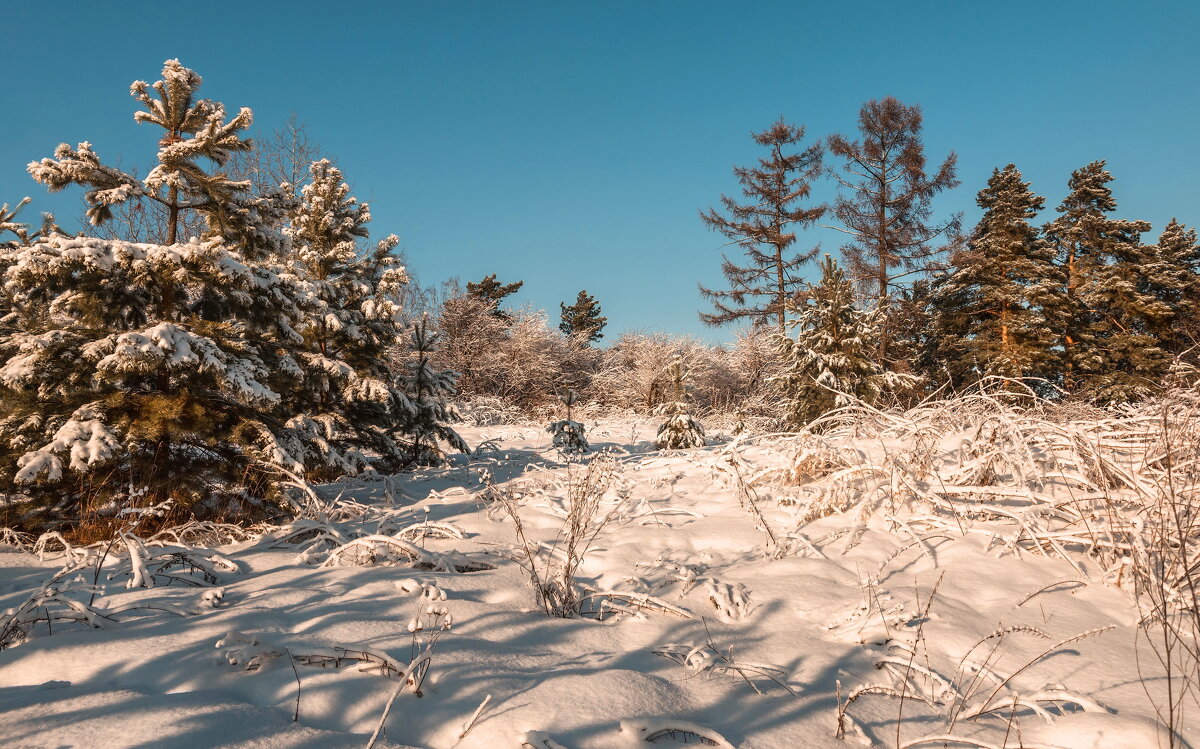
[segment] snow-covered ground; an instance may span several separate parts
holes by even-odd
[[[877,434],[859,440],[850,429],[833,441],[759,437],[676,453],[653,449],[654,421],[621,420],[588,425],[591,444],[613,454],[608,468],[564,464],[536,425],[463,428],[470,445],[497,440],[488,454],[400,478],[321,488],[340,505],[329,518],[266,530],[239,541],[182,538],[211,568],[217,588],[153,576],[161,548],[123,540],[104,563],[113,577],[90,606],[102,614],[135,604],[160,606],[121,612],[99,629],[71,622],[36,623],[26,640],[0,652],[0,744],[6,746],[365,747],[394,695],[377,746],[573,749],[695,743],[737,747],[970,746],[1112,749],[1168,746],[1154,709],[1165,693],[1161,665],[1138,632],[1139,608],[1111,573],[1082,552],[1020,542],[1019,521],[934,511],[919,502],[861,504],[865,483],[850,483],[845,467],[903,449]],[[533,555],[540,541],[557,549],[535,558],[540,571],[562,563],[564,523],[572,502],[588,498],[587,481],[606,489],[584,535],[596,533],[578,571],[584,618],[549,618],[535,599],[514,523],[502,500],[516,512]],[[17,608],[65,563],[63,554],[0,550],[0,609]],[[89,601],[93,571],[86,561],[57,583],[64,599]],[[929,448],[935,464],[962,460],[963,444]],[[947,491],[945,501],[1005,503],[982,486],[973,499]],[[893,475],[870,483],[870,492],[904,493]],[[977,742],[907,743],[947,733]],[[203,574],[178,566],[172,574],[197,581]],[[125,588],[138,575],[154,587]],[[357,537],[364,539],[331,555],[330,550]],[[44,610],[66,610],[52,599]]]

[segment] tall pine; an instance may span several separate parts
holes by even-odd
[[[1053,378],[1057,368],[1055,320],[1060,318],[1063,299],[1061,274],[1054,262],[1054,248],[1041,237],[1039,228],[1030,223],[1044,206],[1044,198],[1034,194],[1013,164],[994,171],[986,187],[977,194],[977,205],[985,211],[966,244],[951,255],[949,273],[938,282],[934,306],[939,354],[956,385],[965,385],[989,374],[1010,378]]]
[[[722,270],[731,288],[720,291],[700,286],[701,294],[712,302],[715,311],[699,315],[703,323],[715,326],[746,319],[763,324],[773,322],[780,334],[784,333],[787,303],[803,285],[798,270],[815,256],[817,248],[801,251],[792,249],[797,240],[796,230],[810,226],[825,213],[825,206],[807,206],[812,183],[822,172],[822,149],[819,143],[800,149],[805,133],[803,126],[793,126],[781,119],[766,130],[752,135],[756,143],[768,149],[768,156],[759,159],[758,167],[734,167],[734,173],[742,187],[743,201],[723,195],[721,199],[724,215],[713,208],[701,213],[701,218],[709,228],[722,234],[745,250],[745,260],[740,264],[724,256]]]
[[[920,107],[905,105],[892,97],[865,103],[859,112],[859,140],[852,141],[838,134],[829,138],[829,150],[844,161],[842,174],[835,174],[842,188],[832,210],[840,225],[835,228],[851,237],[842,250],[854,281],[873,294],[881,315],[882,331],[877,343],[876,361],[888,368],[903,369],[907,368],[889,348],[895,333],[893,302],[913,276],[929,271],[933,259],[959,230],[958,216],[939,222],[932,219],[932,200],[938,193],[959,185],[956,175],[957,157],[952,151],[934,172],[928,172],[922,135],[923,119]]]
[[[1164,313],[1164,308],[1146,289],[1146,268],[1154,253],[1140,242],[1141,234],[1151,229],[1147,222],[1114,219],[1108,215],[1118,207],[1108,184],[1113,180],[1103,161],[1095,161],[1073,172],[1068,183],[1069,193],[1057,210],[1060,215],[1045,227],[1046,238],[1053,243],[1064,278],[1064,302],[1059,334],[1064,357],[1063,384],[1069,390],[1085,391],[1104,401],[1125,401],[1155,390],[1170,362],[1148,327]]]

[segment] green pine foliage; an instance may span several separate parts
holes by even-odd
[[[252,122],[248,108],[229,120],[221,104],[197,96],[201,77],[171,59],[154,85],[136,82],[131,91],[143,108],[136,120],[159,127],[157,161],[144,180],[102,163],[90,144],[58,147],[55,157],[30,164],[30,175],[53,190],[83,185],[89,221],[105,222],[122,202],[155,205],[167,219],[164,244],[61,234],[48,219],[42,232],[30,233],[6,206],[1,214],[0,257],[0,493],[24,498],[20,517],[7,516],[4,525],[73,525],[151,502],[171,499],[182,515],[239,517],[268,508],[284,484],[375,468],[388,471],[442,459],[442,444],[465,451],[463,440],[446,425],[455,376],[429,367],[434,338],[419,324],[412,336],[413,359],[398,376],[391,361],[403,338],[399,300],[407,278],[394,252],[395,236],[367,246],[368,207],[356,202],[340,172],[327,161],[313,163],[309,182],[297,198],[287,184],[261,195],[221,171],[232,155],[252,147],[240,133]],[[181,236],[186,227],[202,227],[198,236]]]
[[[1058,209],[1060,215],[1045,227],[1046,237],[1054,246],[1064,277],[1065,300],[1059,335],[1063,352],[1063,385],[1069,390],[1086,392],[1104,402],[1125,401],[1146,395],[1157,387],[1171,360],[1148,330],[1153,320],[1165,314],[1164,306],[1146,291],[1145,265],[1151,261],[1154,253],[1141,243],[1140,236],[1151,228],[1147,222],[1112,219],[1109,215],[1117,206],[1108,183],[1113,179],[1102,161],[1093,162],[1074,172],[1068,184],[1070,192]]]
[[[438,334],[430,331],[425,320],[419,320],[413,326],[410,337],[408,362],[398,381],[398,388],[407,395],[408,416],[403,429],[411,440],[408,448],[407,465],[437,465],[444,461],[445,455],[441,445],[445,442],[450,448],[463,452],[469,451],[467,444],[448,423],[456,414],[447,401],[457,393],[456,383],[458,374],[450,370],[439,370],[432,366],[431,358],[436,350]]]
[[[1160,314],[1146,320],[1147,331],[1170,356],[1182,358],[1193,367],[1197,364],[1196,346],[1200,341],[1200,321],[1196,318],[1200,309],[1200,249],[1196,231],[1172,219],[1163,230],[1156,244],[1147,248],[1148,261],[1143,267],[1144,285],[1140,290],[1161,304]]]
[[[276,417],[283,394],[300,370],[288,349],[300,339],[295,329],[302,315],[292,282],[250,237],[231,242],[232,216],[240,213],[245,184],[231,181],[217,169],[235,152],[251,147],[239,134],[252,120],[248,108],[227,122],[222,105],[195,96],[202,79],[175,61],[168,61],[157,84],[134,83],[132,95],[144,108],[135,119],[161,127],[156,166],[141,180],[101,163],[89,144],[58,147],[55,158],[29,164],[30,175],[54,191],[72,184],[85,185],[89,219],[97,224],[111,217],[112,206],[128,200],[152,200],[167,206],[171,243],[156,245],[53,234],[18,250],[4,277],[16,310],[16,331],[0,340],[0,444],[16,471],[7,475],[28,493],[59,497],[78,508],[87,499],[171,498],[186,506],[209,500],[228,507],[242,499],[270,495],[272,468],[299,469],[298,442]],[[175,243],[180,214],[187,209],[203,213],[209,232]]]
[[[393,235],[362,250],[359,241],[368,238],[369,206],[357,202],[340,170],[324,159],[311,164],[311,177],[303,190],[286,232],[292,240],[292,257],[297,271],[305,280],[304,320],[298,329],[304,340],[296,359],[303,373],[288,402],[295,413],[287,425],[304,436],[306,474],[316,479],[356,474],[368,468],[393,472],[404,466],[411,456],[402,433],[410,408],[407,396],[394,384],[389,365],[389,351],[402,337],[400,297],[408,278],[393,250],[399,240]]]
[[[968,385],[990,375],[1016,379],[1034,378],[1053,379],[1057,371],[1056,326],[1064,302],[1062,277],[1054,262],[1054,248],[1041,237],[1039,229],[1031,223],[1045,204],[1043,198],[1034,194],[1013,164],[996,170],[976,199],[984,214],[965,245],[951,255],[952,270],[938,281],[935,300],[938,355],[956,386]]]
[[[792,428],[801,428],[835,408],[860,400],[874,404],[889,390],[912,385],[914,377],[887,372],[874,360],[880,329],[880,311],[857,308],[852,284],[835,260],[827,255],[821,265],[822,277],[818,286],[811,286],[802,307],[795,310],[796,318],[791,324],[795,331],[794,337],[777,336],[777,350],[783,362],[784,372],[773,379],[783,396],[785,418]]]
[[[466,292],[469,297],[482,301],[491,309],[491,314],[505,322],[510,322],[512,318],[511,314],[501,309],[500,304],[504,299],[520,290],[524,283],[520,280],[509,284],[502,284],[497,279],[497,275],[493,272],[478,282],[468,282],[466,286]]]
[[[582,340],[589,343],[597,341],[603,337],[603,329],[607,324],[607,318],[601,315],[601,308],[594,296],[588,294],[585,290],[580,290],[575,303],[569,306],[564,303],[560,303],[561,313],[561,322],[559,328],[565,334],[578,337]]]

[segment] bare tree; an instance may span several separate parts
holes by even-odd
[[[842,172],[832,172],[842,187],[832,209],[841,225],[829,227],[850,235],[851,241],[842,248],[852,279],[876,298],[878,306],[885,312],[878,354],[880,363],[886,364],[891,330],[889,310],[891,295],[905,286],[904,278],[929,270],[932,260],[947,248],[937,245],[939,240],[954,240],[959,234],[961,218],[958,214],[941,223],[932,222],[932,199],[936,194],[959,185],[956,175],[957,154],[951,152],[932,176],[926,172],[926,158],[921,135],[922,115],[919,105],[907,106],[892,97],[866,102],[859,112],[860,141],[851,141],[838,134],[829,137],[829,150],[845,160]]]
[[[789,251],[797,239],[794,227],[811,225],[825,213],[826,206],[804,207],[800,204],[810,196],[811,183],[822,171],[822,148],[819,142],[799,152],[790,152],[804,137],[804,127],[790,125],[781,118],[767,130],[753,135],[755,142],[770,149],[769,157],[760,159],[758,167],[735,167],[734,172],[748,201],[743,204],[723,194],[721,201],[728,217],[712,209],[701,213],[701,218],[709,228],[721,233],[746,250],[746,265],[738,265],[724,256],[722,269],[730,285],[730,290],[716,290],[700,287],[701,294],[713,303],[715,312],[699,314],[705,324],[716,326],[747,318],[764,323],[774,316],[780,333],[784,333],[787,301],[798,289],[801,282],[795,271],[815,256],[817,248],[802,252]],[[767,299],[763,304],[747,305],[747,297]]]

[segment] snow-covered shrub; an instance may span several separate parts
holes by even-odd
[[[437,365],[460,372],[459,388],[465,398],[496,398],[507,408],[515,408],[529,414],[549,403],[549,395],[565,384],[577,385],[586,381],[598,353],[576,338],[571,338],[552,328],[545,312],[522,308],[498,316],[489,301],[467,294],[456,294],[444,301],[436,323],[444,339],[436,358]]]
[[[811,288],[797,319],[791,323],[796,332],[794,337],[780,335],[776,343],[783,362],[783,371],[774,378],[783,395],[788,422],[794,428],[804,427],[833,409],[860,400],[873,405],[888,391],[910,382],[912,377],[886,371],[875,361],[874,351],[880,335],[881,313],[857,308],[852,284],[844,272],[831,257],[826,256],[822,266],[822,282]]]
[[[660,449],[684,449],[705,446],[704,428],[691,414],[689,373],[681,357],[675,357],[669,368],[669,379],[671,384],[673,399],[659,406],[656,413],[667,417],[666,421],[660,426],[657,433],[656,446]]]
[[[695,339],[674,337],[666,334],[633,332],[624,334],[616,340],[608,352],[600,370],[596,374],[588,391],[590,398],[614,407],[632,409],[642,413],[650,413],[670,396],[669,366],[678,356],[688,360],[698,351],[705,349],[705,345]]]
[[[578,397],[575,391],[568,389],[561,396],[561,401],[566,409],[566,418],[552,422],[546,427],[546,431],[552,435],[553,446],[562,454],[569,457],[580,455],[589,451],[590,447],[585,436],[585,428],[583,424],[572,419],[572,408],[577,402]]]
[[[462,399],[455,403],[455,409],[460,415],[463,422],[476,426],[490,426],[520,424],[526,421],[525,414],[516,407],[507,403],[502,399],[496,396],[476,396]]]

